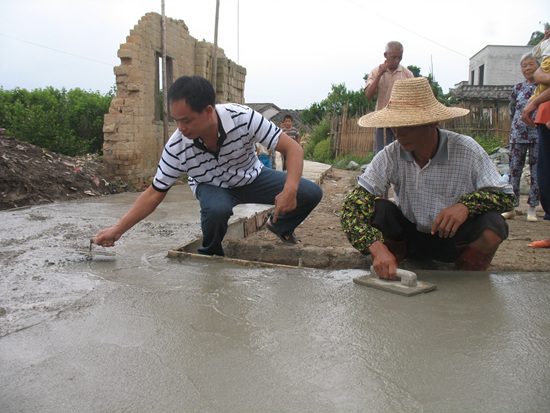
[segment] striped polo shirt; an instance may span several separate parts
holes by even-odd
[[[173,134],[165,146],[157,171],[152,184],[155,189],[162,192],[168,190],[182,174],[188,174],[188,182],[194,194],[197,184],[204,183],[224,188],[241,187],[254,181],[259,174],[263,165],[256,156],[256,141],[269,149],[274,149],[278,143],[281,129],[258,113],[245,106],[230,103],[216,105],[219,123],[218,141],[219,149],[218,155],[210,152],[199,138],[195,141],[187,138],[178,130]]]
[[[503,179],[484,149],[471,137],[445,130],[438,129],[439,141],[435,156],[421,169],[414,159],[411,153],[403,150],[397,141],[390,144],[377,154],[357,182],[375,196],[383,196],[391,185],[394,191],[396,203],[406,218],[416,224],[418,231],[430,233],[433,222],[442,210],[456,204],[463,195],[483,190],[495,190],[510,194],[513,193],[512,187]]]

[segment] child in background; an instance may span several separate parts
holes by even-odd
[[[269,150],[259,143],[256,143],[256,152],[259,159],[266,167],[271,168],[271,159],[270,161],[271,154],[271,150]]]

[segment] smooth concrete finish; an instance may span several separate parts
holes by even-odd
[[[104,226],[113,224],[138,196],[132,193],[0,213],[0,262],[2,266],[0,286],[0,412],[170,412],[193,411],[226,412],[364,411],[372,412],[546,412],[550,405],[550,278],[548,273],[502,274],[416,271],[419,279],[437,284],[437,291],[408,298],[354,284],[352,279],[361,275],[363,270],[330,271],[283,268],[256,268],[216,261],[168,259],[166,251],[196,237],[200,231],[196,201],[183,186],[173,189],[157,211],[125,235],[112,250],[116,255],[88,260],[89,238]]]

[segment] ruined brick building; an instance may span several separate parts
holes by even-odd
[[[165,142],[166,137],[162,115],[162,37],[161,15],[154,13],[147,13],[130,32],[126,42],[120,46],[118,53],[122,63],[113,70],[116,76],[117,94],[111,103],[109,113],[105,115],[103,130],[104,134],[103,159],[111,175],[119,177],[132,186],[139,187],[144,183],[149,183],[156,170]],[[199,41],[190,35],[188,28],[182,20],[166,18],[166,63],[167,83],[169,88],[173,80],[183,75],[198,75],[210,80],[212,76],[214,44],[203,41]],[[230,102],[244,103],[244,92],[246,69],[228,59],[219,47],[217,51],[216,89],[218,102]],[[176,128],[175,123],[169,123],[170,135]]]

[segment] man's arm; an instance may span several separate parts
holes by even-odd
[[[141,194],[127,213],[113,226],[107,229],[100,231],[93,240],[94,243],[105,247],[114,246],[116,241],[128,230],[143,219],[153,212],[166,196],[167,192],[161,192],[154,189],[152,185],[151,185]]]
[[[508,193],[496,190],[479,190],[479,191],[466,194],[460,198],[459,202],[467,207],[470,215],[482,214],[488,211],[492,211],[505,212],[514,209],[516,200],[516,195],[513,193]]]
[[[295,209],[297,205],[296,197],[303,170],[303,151],[300,145],[285,133],[281,133],[278,143],[275,149],[286,156],[287,176],[283,190],[275,199],[275,210],[272,222],[276,222],[278,216]]]
[[[550,100],[550,87],[544,91],[538,96],[532,100],[528,102],[528,103],[523,110],[522,114],[520,119],[527,125],[532,127],[536,126],[532,118],[533,114],[537,109],[539,105],[549,100]]]
[[[388,67],[387,63],[385,62],[378,67],[378,71],[374,75],[371,71],[371,74],[367,80],[367,83],[365,87],[365,93],[367,99],[373,99],[377,92],[380,79]],[[372,76],[372,82],[370,80]]]
[[[480,214],[494,210],[501,212],[505,212],[514,208],[516,199],[515,194],[498,191],[478,191],[463,195],[460,199],[458,203],[441,211],[433,224],[431,231],[432,236],[438,233],[441,238],[450,238],[454,236],[462,224],[471,216]]]
[[[371,255],[374,268],[377,274],[380,278],[391,279],[397,279],[396,272],[398,265],[394,255],[388,249],[385,244],[381,231],[371,226],[371,222],[375,211],[375,203],[376,197],[359,184],[346,196],[340,216],[342,228],[348,239],[351,245],[364,255]]]

